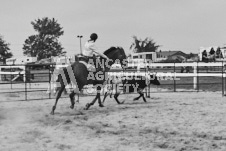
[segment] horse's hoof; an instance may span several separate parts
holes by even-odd
[[[53,115],[54,115],[54,112],[52,110],[50,114]]]
[[[74,105],[71,105],[70,108],[73,109],[74,109]]]
[[[120,103],[120,104],[124,104],[125,102],[125,100]]]
[[[84,110],[88,110],[90,108],[86,107],[85,106]]]
[[[99,107],[104,107],[104,105],[103,104],[99,104]]]
[[[84,110],[88,110],[90,106],[89,103],[87,103],[84,109]]]

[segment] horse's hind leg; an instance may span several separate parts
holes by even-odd
[[[65,87],[66,86],[62,85],[59,90],[57,94],[56,100],[54,106],[53,105],[52,110],[50,114],[54,115],[54,112],[56,108],[57,104],[58,101],[61,96],[62,92],[64,91]]]
[[[141,96],[142,97],[144,102],[147,102],[143,92],[141,91],[137,92],[141,95],[136,98],[134,98],[134,100],[138,100]]]
[[[143,96],[145,95],[143,93],[140,89],[138,92],[140,95],[132,100],[136,101],[134,100],[139,100],[141,96],[142,97],[143,97],[143,98],[146,103],[146,100]]]
[[[98,98],[98,94],[97,94],[93,101],[91,103],[87,103],[85,108],[83,109],[88,110],[90,106],[94,105],[94,104]]]
[[[144,102],[147,102],[145,97],[143,93],[144,92],[140,92]]]
[[[121,102],[118,100],[118,97],[120,93],[115,93],[114,96],[115,99],[118,104],[123,104],[124,102],[125,101]]]
[[[71,105],[70,108],[73,109],[74,107],[75,101],[75,96],[74,98],[75,94],[75,93],[76,92],[72,91],[69,96],[71,101]]]
[[[104,103],[106,98],[107,98],[108,94],[108,92],[105,92],[104,97],[102,103]]]

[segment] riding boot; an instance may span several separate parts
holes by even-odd
[[[96,70],[96,72],[102,71],[102,68],[98,65],[96,56],[94,54],[93,59]]]

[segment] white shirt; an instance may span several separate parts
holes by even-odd
[[[88,56],[92,57],[93,55],[93,51],[97,51],[97,48],[94,42],[95,41],[87,41],[85,44],[83,51],[84,52],[82,52],[84,56]]]

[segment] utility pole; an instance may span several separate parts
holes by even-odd
[[[76,37],[80,39],[80,54],[82,54],[82,49],[81,42],[81,38],[84,36],[81,35],[79,35]]]

